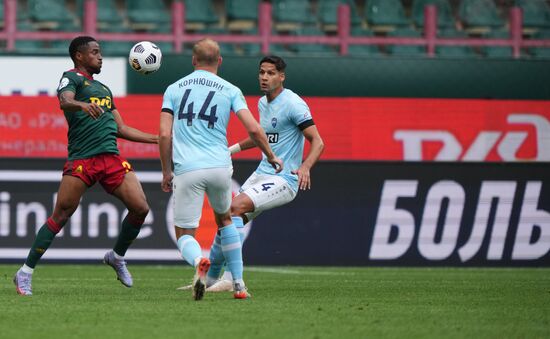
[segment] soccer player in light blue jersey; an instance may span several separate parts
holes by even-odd
[[[231,218],[230,209],[232,192],[231,187],[232,166],[230,154],[227,146],[226,131],[231,112],[234,112],[246,129],[252,142],[262,150],[274,173],[280,172],[283,168],[282,162],[271,149],[264,131],[248,109],[244,96],[238,88],[217,75],[217,71],[222,61],[218,44],[210,39],[203,39],[194,44],[192,59],[194,72],[180,79],[168,87],[164,94],[160,122],[160,135],[159,146],[163,177],[161,186],[164,192],[174,191],[174,221],[177,244],[183,258],[197,269],[192,285],[193,297],[197,301],[203,298],[206,286],[206,274],[210,266],[210,259],[202,257],[202,251],[194,236],[200,220],[205,192],[214,211],[220,243],[220,253],[233,277],[232,284],[235,299],[244,299],[249,297],[242,276],[243,268],[241,244],[239,233]]]
[[[260,61],[259,70],[259,81],[261,90],[265,95],[259,101],[258,105],[260,117],[260,123],[266,132],[267,138],[276,156],[283,160],[286,167],[279,173],[273,170],[267,158],[264,156],[255,172],[251,175],[243,185],[240,192],[232,201],[231,208],[233,222],[238,229],[242,229],[244,225],[264,211],[289,203],[296,197],[298,190],[307,190],[311,188],[310,170],[320,157],[324,147],[322,139],[314,123],[308,106],[299,96],[290,90],[283,87],[286,64],[282,58],[275,56],[267,56]],[[230,278],[227,270],[224,279],[218,280],[224,261],[220,239],[216,237],[211,249],[210,255],[211,267],[207,275],[207,291],[220,291],[231,290],[232,286],[226,282]],[[249,138],[229,147],[231,154],[255,147],[253,140]],[[306,139],[311,146],[307,155],[303,161],[304,143]]]

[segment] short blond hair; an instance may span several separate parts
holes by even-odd
[[[196,42],[193,47],[193,55],[195,58],[195,60],[199,66],[212,66],[217,65],[220,57],[220,51],[219,46],[217,42],[213,40],[208,38],[204,38]]]

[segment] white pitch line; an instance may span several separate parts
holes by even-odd
[[[256,267],[246,267],[245,265],[244,270],[247,271],[255,272],[270,273],[281,274],[304,275],[340,275],[344,274],[349,275],[354,275],[354,273],[350,272],[349,273],[329,271],[318,271],[302,270],[294,269],[278,268]]]

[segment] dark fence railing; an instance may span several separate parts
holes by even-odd
[[[271,28],[273,23],[271,4],[262,2],[259,6],[258,33],[245,35],[237,34],[219,34],[185,33],[185,7],[183,2],[175,1],[171,4],[172,22],[172,33],[117,33],[97,32],[97,0],[84,0],[84,19],[82,32],[60,32],[46,31],[28,32],[18,31],[16,26],[17,0],[4,0],[4,28],[0,32],[0,40],[6,40],[6,51],[11,52],[15,51],[15,40],[56,40],[71,39],[77,34],[84,34],[94,36],[99,40],[110,41],[129,41],[150,40],[172,43],[174,52],[179,53],[183,51],[183,43],[192,42],[207,36],[220,42],[233,43],[259,43],[263,54],[269,54],[269,45],[273,43],[288,44],[322,44],[339,46],[340,55],[348,55],[348,45],[414,45],[425,46],[427,55],[431,57],[435,56],[435,47],[455,45],[462,46],[508,46],[512,48],[514,58],[519,58],[521,49],[529,47],[550,47],[550,39],[523,39],[522,10],[518,7],[511,7],[510,12],[510,36],[506,39],[478,38],[446,38],[438,37],[436,28],[437,16],[436,6],[431,5],[425,6],[424,25],[424,37],[414,38],[409,37],[355,36],[350,36],[350,8],[346,5],[340,5],[338,9],[338,28],[336,36],[287,36],[272,34]]]

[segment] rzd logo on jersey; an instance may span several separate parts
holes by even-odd
[[[100,105],[98,106],[106,107],[110,109],[112,106],[112,101],[110,96],[105,96],[107,97],[103,98],[90,97],[90,102],[93,103]]]

